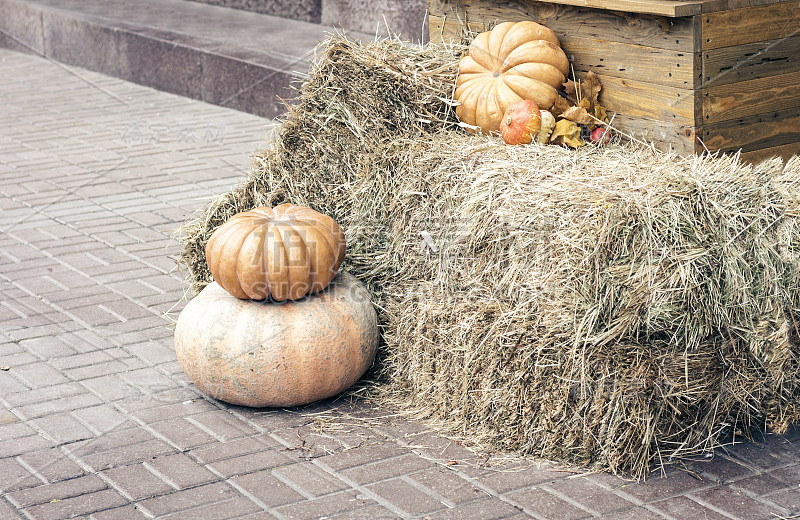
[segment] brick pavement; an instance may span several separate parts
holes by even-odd
[[[196,209],[246,175],[250,152],[264,142],[266,120],[2,49],[0,65],[0,364],[9,368],[0,372],[0,518],[183,519],[429,518],[434,519],[546,518],[687,519],[762,519],[794,517],[800,510],[800,435],[796,430],[784,437],[763,436],[755,443],[740,443],[706,460],[668,469],[665,476],[637,483],[602,473],[590,474],[534,460],[487,460],[415,423],[359,400],[329,401],[295,410],[258,410],[231,406],[205,398],[185,377],[174,357],[171,322],[181,308],[185,285],[173,259],[178,249],[172,232]]]

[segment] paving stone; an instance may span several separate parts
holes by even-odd
[[[722,520],[729,518],[700,504],[699,503],[684,496],[678,496],[666,500],[655,502],[651,504],[653,508],[670,516],[675,518],[686,519],[701,518],[705,520]]]
[[[201,464],[196,462],[183,453],[175,454],[157,457],[146,462],[147,467],[154,473],[167,482],[173,485],[178,489],[199,485],[217,480],[217,477]]]
[[[789,514],[790,517],[800,514],[800,485],[796,485],[791,488],[776,492],[764,498],[770,502],[774,503],[786,510]]]
[[[209,520],[223,520],[246,517],[249,513],[262,512],[261,508],[249,499],[242,497],[236,497],[229,500],[186,510],[169,515],[164,519],[173,520],[194,520],[198,519]]]
[[[362,447],[356,450],[349,450],[322,457],[317,460],[333,469],[338,471],[368,463],[382,460],[397,455],[407,453],[407,451],[393,443],[385,442]]]
[[[550,481],[558,477],[548,466],[541,467],[539,464],[524,464],[518,466],[505,468],[482,475],[477,478],[477,481],[501,493],[503,493],[517,489]]]
[[[37,486],[42,484],[42,481],[37,478],[29,471],[12,458],[0,459],[0,493],[5,494],[18,490]]]
[[[755,500],[738,491],[725,487],[715,487],[710,489],[701,491],[693,492],[690,496],[700,502],[711,506],[735,517],[751,520],[756,520],[780,517],[782,512],[761,502]]]
[[[776,478],[770,474],[760,474],[735,481],[732,485],[739,489],[744,490],[754,495],[763,495],[786,488],[787,484]]]
[[[14,394],[19,394],[28,389],[29,387],[14,376],[10,370],[0,372],[0,391],[3,395]]]
[[[661,515],[642,508],[635,508],[609,514],[601,517],[604,520],[662,520],[666,518]]]
[[[258,436],[241,438],[225,442],[220,442],[204,447],[197,448],[191,451],[190,455],[200,461],[206,463],[211,463],[217,461],[226,460],[242,456],[246,456],[267,449],[274,449],[277,443],[267,435],[260,435]]]
[[[168,484],[148,470],[143,464],[133,464],[106,470],[101,473],[115,488],[130,500],[137,501],[164,494],[175,490],[176,489]]]
[[[88,520],[142,520],[150,518],[139,510],[135,504],[121,507],[93,513]]]
[[[49,448],[41,450],[27,452],[19,456],[18,459],[32,469],[39,475],[48,482],[55,482],[63,480],[72,479],[85,475],[85,471],[58,448]]]
[[[415,487],[402,479],[391,479],[367,486],[366,488],[394,506],[398,510],[403,511],[412,516],[419,516],[437,511],[446,508],[445,504],[428,494]]]
[[[31,488],[9,493],[6,496],[12,504],[19,508],[23,508],[39,504],[48,503],[54,501],[77,496],[106,489],[108,487],[103,480],[90,474],[89,476],[81,477],[50,484],[44,484]]]
[[[707,480],[702,480],[682,471],[670,471],[666,476],[660,477],[651,477],[646,480],[626,485],[625,485],[617,491],[623,495],[631,497],[642,502],[649,502],[709,487],[714,483]]]
[[[275,449],[264,450],[248,455],[217,461],[209,464],[208,467],[226,478],[236,475],[242,475],[253,472],[265,470],[290,463],[292,461],[284,453]]]
[[[366,506],[377,505],[374,501],[355,491],[345,491],[347,492],[338,493],[277,508],[275,509],[283,516],[291,520],[308,520],[350,511],[357,510]]]
[[[46,520],[52,519],[53,520],[76,517],[78,515],[91,513],[120,506],[126,504],[127,500],[115,491],[108,489],[105,490],[83,494],[69,498],[47,503],[37,505],[26,509],[26,513],[34,518]]]
[[[261,472],[235,477],[231,480],[236,486],[245,490],[251,495],[269,507],[273,507],[300,502],[306,498],[297,491],[266,472]]]
[[[564,479],[548,484],[548,488],[552,489],[568,497],[574,501],[579,503],[589,510],[602,514],[610,513],[617,510],[621,510],[629,508],[634,505],[630,501],[626,500],[612,492],[583,478],[575,478],[573,479]]]
[[[0,518],[11,520],[20,519],[25,518],[17,510],[5,502],[0,499]]]
[[[187,450],[195,447],[212,443],[216,441],[212,436],[189,422],[184,418],[177,418],[150,424],[150,427],[168,440],[182,450]]]
[[[38,435],[22,437],[5,440],[0,440],[0,458],[12,457],[29,452],[51,447],[53,443]]]
[[[256,435],[259,431],[225,410],[214,410],[208,412],[200,413],[192,416],[187,420],[210,433],[217,438],[224,442],[240,437]]]
[[[413,453],[405,453],[401,455],[390,457],[378,461],[340,470],[341,474],[345,476],[349,479],[359,484],[366,484],[426,469],[437,468],[436,464]]]
[[[535,513],[540,516],[551,519],[574,520],[593,516],[590,513],[571,504],[551,493],[541,488],[527,488],[504,494],[506,497],[530,511]]]
[[[71,396],[49,401],[30,404],[23,406],[17,407],[16,411],[24,417],[29,419],[66,411],[97,405],[101,403],[100,399],[93,395],[88,393]],[[57,385],[63,387],[64,385]]]
[[[56,369],[44,362],[34,362],[23,366],[12,365],[14,368],[14,375],[21,379],[31,388],[35,388],[70,382],[69,379]]]
[[[201,505],[210,504],[232,499],[238,496],[238,492],[228,484],[220,482],[210,484],[180,491],[139,502],[139,507],[155,516],[163,516]]]
[[[492,520],[512,517],[521,512],[521,510],[511,505],[496,498],[491,498],[462,504],[450,509],[446,509],[426,516],[426,520]],[[529,519],[531,516],[525,515]]]
[[[74,418],[65,412],[58,414],[52,414],[30,421],[34,426],[45,434],[57,444],[62,444],[94,438],[95,434]]]
[[[312,496],[316,497],[333,493],[349,488],[349,486],[341,480],[315,466],[312,462],[301,462],[293,464],[281,466],[272,470],[272,474],[276,476],[281,480],[291,482],[293,488],[298,488]]]
[[[753,470],[741,462],[722,456],[715,455],[714,458],[708,461],[695,463],[692,468],[699,474],[718,482],[727,482],[749,475],[756,474]]]
[[[781,459],[772,451],[765,448],[764,446],[754,442],[742,442],[727,449],[727,454],[732,458],[743,462],[749,466],[759,469],[769,469],[783,464],[787,461]]]

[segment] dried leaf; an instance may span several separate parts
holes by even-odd
[[[571,107],[563,113],[561,117],[565,119],[569,120],[582,125],[592,124],[594,121],[590,115],[584,107],[580,106]]]
[[[570,108],[569,102],[564,98],[559,95],[556,99],[554,104],[550,111],[553,115],[553,116],[558,117]]]
[[[597,76],[593,71],[589,71],[586,75],[581,85],[582,96],[589,99],[593,108],[598,102],[599,93],[602,89],[602,86]]]
[[[577,85],[575,81],[571,80],[568,80],[563,84],[565,93],[569,96],[576,98],[577,96]]]
[[[595,118],[607,123],[608,119],[606,108],[598,103],[594,108],[594,114]]]
[[[580,138],[580,129],[575,122],[566,119],[562,119],[557,122],[550,139],[550,143],[560,145],[565,145],[572,148],[576,148],[586,145]]]

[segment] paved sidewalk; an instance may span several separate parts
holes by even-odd
[[[0,518],[193,519],[429,518],[434,519],[544,518],[689,519],[762,519],[794,517],[800,510],[800,432],[739,444],[704,461],[669,470],[666,476],[635,483],[605,474],[590,474],[535,461],[485,461],[453,442],[362,401],[331,401],[295,410],[258,410],[231,406],[205,398],[187,379],[174,358],[171,323],[182,306],[185,286],[173,260],[179,245],[171,238],[175,229],[196,209],[246,175],[250,152],[266,141],[267,120],[51,63],[38,57],[0,50],[0,367]]]

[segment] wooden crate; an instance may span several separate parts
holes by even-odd
[[[753,161],[775,155],[786,157],[800,153],[800,3],[796,0],[705,0],[683,1],[659,0],[558,0],[544,1],[514,0],[429,0],[431,41],[461,40],[464,27],[479,33],[502,21],[534,20],[555,30],[578,76],[593,69],[604,84],[600,101],[615,114],[614,126],[656,142],[662,148],[672,148],[682,153],[696,153],[704,150],[742,151],[743,158]]]

